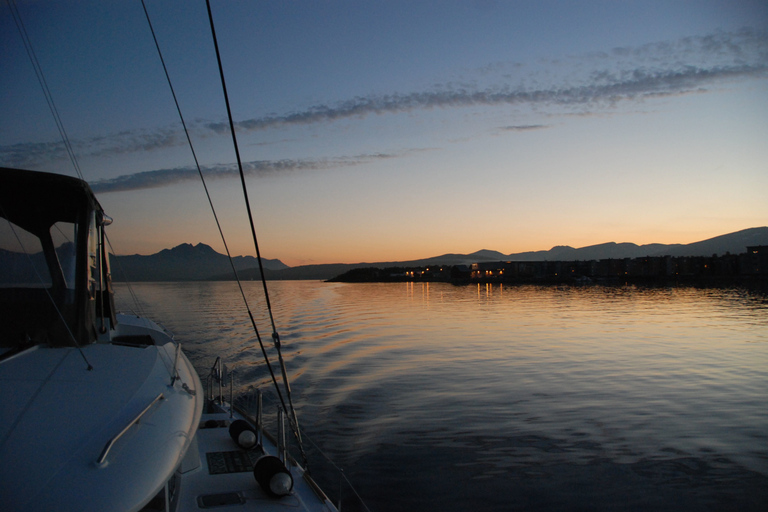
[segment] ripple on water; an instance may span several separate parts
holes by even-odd
[[[454,286],[441,284],[331,284],[316,282],[273,282],[270,291],[300,417],[308,434],[343,465],[375,510],[667,510],[768,509],[768,331],[768,299],[740,290],[700,290],[691,288]],[[199,370],[209,367],[216,355],[223,355],[244,383],[266,383],[269,377],[232,283],[143,283],[133,286],[148,311],[174,332]],[[259,283],[244,283],[256,307],[262,305]],[[271,332],[263,312],[256,317],[265,333]],[[267,354],[276,357],[267,335]]]

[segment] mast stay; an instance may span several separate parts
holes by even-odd
[[[247,299],[213,203],[184,119],[158,42],[144,0],[141,1],[153,39],[182,125],[212,212],[250,321],[283,410],[287,413],[290,425],[302,456],[304,467],[308,470],[308,460],[303,445],[296,412],[294,407],[286,368],[281,349],[281,344],[270,302],[269,295],[246,184],[245,177],[234,126],[212,13],[209,0],[206,2],[211,30],[229,122],[232,139],[253,241],[256,253],[267,308],[272,329],[272,337],[278,356],[283,382],[288,403],[286,403]]]

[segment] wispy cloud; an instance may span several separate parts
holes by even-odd
[[[549,128],[549,125],[537,124],[532,125],[514,125],[501,127],[500,130],[503,131],[519,132],[528,131],[539,130]]]
[[[461,89],[378,96],[360,97],[333,105],[317,105],[302,111],[279,116],[268,116],[236,122],[237,128],[245,130],[260,130],[291,125],[303,125],[357,117],[362,118],[371,114],[390,114],[411,112],[417,109],[447,108],[477,106],[520,105],[541,105],[584,106],[614,105],[618,102],[701,92],[705,87],[721,80],[764,77],[768,71],[766,63],[752,64],[739,64],[706,68],[687,66],[672,70],[639,69],[615,73],[605,71],[595,75],[595,82],[582,85],[554,87],[543,89],[516,89],[509,86],[500,86],[481,90]],[[225,123],[209,123],[208,127],[218,133],[226,133],[230,130]]]
[[[19,168],[29,168],[36,167],[42,161],[53,161],[62,158],[66,158],[66,151],[63,142],[33,142],[31,143],[21,143],[10,145],[0,146],[0,161],[2,165]]]
[[[154,130],[138,130],[121,132],[116,134],[71,140],[75,153],[79,158],[86,157],[106,157],[148,151],[155,151],[180,146],[187,143],[180,129],[166,128],[161,128]],[[0,161],[5,165],[22,168],[31,167],[36,167],[42,162],[54,161],[67,156],[63,142],[48,142],[20,143],[0,147]]]
[[[442,84],[428,90],[382,95],[359,96],[335,103],[320,104],[298,111],[250,118],[236,123],[238,130],[253,131],[330,122],[345,119],[364,118],[373,114],[394,114],[433,109],[448,109],[468,107],[521,106],[534,107],[545,115],[602,115],[619,104],[657,98],[708,92],[714,86],[729,81],[765,78],[768,74],[768,30],[745,29],[734,33],[725,32],[633,47],[616,48],[586,55],[566,57],[556,62],[542,63],[544,72],[521,75],[525,67],[518,64],[494,65],[476,70],[476,77],[486,85],[480,86],[473,80]],[[153,130],[129,131],[102,137],[72,141],[78,157],[105,157],[142,151],[155,151],[186,144],[180,129],[166,127]],[[0,146],[0,161],[5,165],[27,167],[64,157],[65,153],[62,143],[32,143]],[[254,173],[280,169],[318,169],[318,161],[292,160],[255,164]],[[198,138],[229,132],[228,124],[200,120],[192,126]],[[148,174],[141,179],[141,188],[185,176],[184,169],[167,169],[155,178]],[[524,131],[548,127],[534,124],[502,127],[507,131]],[[125,185],[101,183],[105,190],[110,187],[128,187],[138,176],[124,177]],[[560,108],[541,112],[547,106]]]
[[[192,167],[181,167],[170,169],[161,169],[130,174],[89,183],[95,193],[119,192],[169,186],[183,182],[200,179],[197,169]],[[243,170],[246,175],[259,176],[296,171],[311,171],[358,165],[375,160],[394,158],[399,155],[379,153],[375,154],[329,159],[288,159],[272,161],[264,160],[243,163]],[[240,175],[236,165],[218,165],[202,168],[205,179],[233,178]]]
[[[82,142],[83,146],[89,148],[88,156],[104,156],[129,153],[140,151],[154,151],[182,145],[187,143],[180,129],[168,128],[163,128],[155,130],[145,130],[125,131],[112,136],[92,138]]]
[[[703,92],[716,83],[730,80],[764,78],[768,73],[768,32],[745,29],[737,33],[721,33],[700,37],[691,37],[672,42],[655,43],[633,48],[615,48],[610,51],[574,59],[583,67],[585,59],[590,70],[583,79],[564,78],[546,86],[528,87],[506,83],[480,88],[470,85],[448,84],[431,90],[400,94],[361,96],[331,104],[319,104],[303,110],[279,115],[269,115],[236,122],[237,129],[248,131],[366,117],[372,114],[397,114],[423,109],[510,105],[549,105],[595,109],[624,102]],[[210,123],[206,126],[217,133],[226,133],[230,130],[226,123]]]

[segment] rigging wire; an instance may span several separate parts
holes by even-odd
[[[115,262],[119,268],[120,273],[123,275],[125,285],[127,286],[128,290],[135,307],[132,311],[136,316],[141,317],[150,318],[145,313],[136,294],[135,293],[126,273],[119,259],[110,259],[110,263]],[[178,373],[175,362],[166,360],[167,355],[162,351],[160,351],[160,358],[171,377]],[[155,321],[172,339],[177,348],[177,350],[181,343],[174,339],[172,333],[163,325]],[[104,237],[113,255],[117,254],[104,230]]]
[[[87,371],[92,371],[93,367],[88,360],[77,338],[72,331],[70,326],[65,318],[63,313],[54,299],[50,290],[47,286],[42,286],[57,315],[64,326],[67,333],[74,343],[76,348],[87,366]],[[34,263],[31,255],[25,246],[13,222],[12,223],[0,204],[0,215],[7,220],[10,229],[19,245],[22,253],[26,256],[33,271],[39,283],[44,284],[45,280],[40,273],[37,267]]]
[[[114,260],[110,259],[110,264],[113,260],[119,268],[120,272],[124,279],[130,295],[136,309],[135,309],[134,313],[138,316],[146,317],[147,316],[144,312],[139,300],[133,289],[133,288],[126,272],[119,259],[115,258]],[[116,252],[113,247],[111,241],[104,231],[107,243],[112,254],[116,256]]]
[[[228,246],[202,171],[185,121],[182,113],[158,42],[146,7],[145,0],[141,1],[153,39],[183,128],[208,201],[238,287],[264,359],[283,409],[289,411],[280,388],[250,307]],[[291,412],[293,417],[289,422],[299,442],[299,446],[306,469],[308,465],[308,461],[302,445],[295,410],[292,403],[285,367],[279,347],[279,337],[276,332],[275,325],[270,304],[258,245],[256,245],[257,258],[262,278],[268,310],[273,329],[273,339],[277,339],[278,354]],[[255,240],[255,232],[246,191],[246,202],[253,235]],[[236,142],[235,147],[242,178],[242,167]],[[214,35],[214,40],[218,57],[218,48]],[[229,112],[229,104],[227,99],[227,107]],[[224,93],[226,99],[226,88]]]
[[[6,0],[13,19],[22,40],[25,50],[35,72],[38,81],[41,87],[48,106],[60,135],[65,148],[76,173],[79,178],[84,181],[83,175],[67,134],[44,75],[41,65],[37,57],[15,0]],[[88,360],[83,350],[48,288],[44,287],[46,293],[58,316],[64,325],[67,332],[87,366],[87,370],[92,371],[93,367]],[[35,265],[32,263],[31,256],[24,246],[19,235],[11,222],[9,221],[10,227],[22,250],[29,260],[38,280],[42,283],[43,279]]]
[[[40,64],[33,48],[30,38],[17,7],[15,0],[5,0],[9,7],[13,18],[21,37],[26,51],[34,70],[60,135],[66,151],[78,177],[85,182],[83,175],[62,120],[57,109]]]
[[[272,328],[272,337],[279,359],[284,385],[290,408],[288,417],[303,456],[306,459],[301,441],[301,435],[298,425],[298,421],[291,394],[290,386],[284,361],[282,354],[280,338],[277,331],[272,310],[260,251],[257,238],[246,184],[245,177],[234,125],[218,43],[210,4],[210,0],[206,0],[206,4],[208,13],[212,37],[216,54],[219,71],[233,144],[236,156],[243,194],[248,216],[253,241],[259,266],[266,304]]]
[[[367,512],[371,512],[367,505],[345,473],[343,469],[336,464],[305,432],[304,436],[310,443],[323,457],[341,476],[341,477],[347,484],[353,493],[358,499],[360,503]],[[338,499],[338,509],[341,510],[341,490],[340,488]]]

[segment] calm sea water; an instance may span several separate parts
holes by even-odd
[[[461,286],[434,283],[350,284],[292,281],[268,283],[300,420],[307,435],[344,470],[372,511],[643,510],[768,510],[768,297],[736,289],[603,287]],[[201,373],[221,354],[236,371],[240,387],[269,380],[235,284],[228,282],[135,284],[133,289],[145,314],[171,329]],[[266,342],[271,345],[259,282],[244,284]],[[324,461],[312,471],[331,495],[339,492],[338,479],[323,479]],[[118,285],[118,304],[125,309],[135,309],[125,286]],[[352,499],[344,510],[358,509]]]

